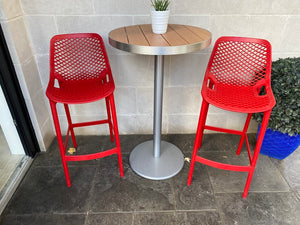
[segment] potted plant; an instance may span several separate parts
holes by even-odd
[[[296,58],[288,58],[276,60],[272,63],[271,82],[272,89],[276,100],[276,104],[272,111],[260,153],[279,159],[283,159],[296,150],[300,144],[300,57]],[[254,114],[253,118],[260,124],[262,120],[262,114]],[[260,125],[258,131],[259,133]]]
[[[152,25],[152,29],[153,33],[160,34],[165,33],[167,29],[168,21],[170,12],[168,8],[169,4],[170,4],[169,0],[151,0],[152,5],[153,7],[151,11]]]

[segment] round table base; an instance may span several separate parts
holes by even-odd
[[[130,155],[129,161],[130,165],[134,172],[143,177],[154,180],[162,180],[170,178],[174,176],[180,172],[183,167],[184,163],[184,157],[181,151],[174,145],[170,143],[163,141],[161,142],[160,157],[155,158],[153,155],[153,139],[140,144],[134,148]]]

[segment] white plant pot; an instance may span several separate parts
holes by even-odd
[[[170,11],[169,10],[163,11],[155,11],[153,8],[151,11],[152,25],[152,29],[153,33],[160,34],[162,34],[166,32],[167,28]]]

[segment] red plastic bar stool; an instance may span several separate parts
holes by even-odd
[[[67,163],[69,161],[77,161],[90,160],[105,157],[114,154],[118,154],[120,176],[123,177],[123,170],[121,153],[114,98],[113,94],[115,87],[109,62],[104,44],[100,35],[93,33],[80,33],[76,34],[69,34],[57,35],[52,38],[50,42],[50,78],[46,93],[49,99],[54,123],[67,184],[70,188],[71,184]],[[77,145],[74,133],[74,128],[101,124],[105,124],[106,122],[109,126],[111,140],[113,143],[115,135],[115,141],[116,147],[98,153],[79,155],[66,155],[67,144],[70,133],[75,149]],[[102,99],[105,99],[107,114],[107,119],[88,122],[76,123],[72,122],[69,109],[69,104],[80,104],[92,102]],[[63,142],[56,106],[57,103],[63,103],[68,123],[68,129],[65,142]]]
[[[272,92],[270,83],[271,65],[271,45],[267,40],[250,38],[234,37],[221,37],[216,42],[209,61],[205,75],[201,93],[203,99],[199,119],[192,156],[189,175],[187,185],[191,184],[194,166],[196,161],[210,166],[225,170],[248,172],[248,176],[242,197],[246,198],[250,184],[255,168],[261,146],[270,115],[271,111],[275,104],[275,99]],[[245,141],[248,153],[250,164],[243,166],[226,164],[206,159],[197,155],[197,151],[201,146],[204,129],[240,135],[241,137],[236,155],[239,155],[244,141]],[[210,103],[211,104],[224,110],[242,113],[247,113],[247,118],[244,127],[242,131],[222,128],[206,125],[206,119]],[[251,153],[247,135],[247,130],[253,113],[260,113],[264,113],[261,128],[253,154]]]

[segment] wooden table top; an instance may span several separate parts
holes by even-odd
[[[114,47],[121,50],[125,51],[139,54],[154,55],[167,55],[182,54],[200,50],[205,48],[209,46],[211,42],[211,33],[204,29],[198,27],[186,25],[170,24],[168,25],[167,32],[163,34],[156,34],[152,32],[151,24],[145,24],[141,25],[136,25],[118,28],[114,30],[109,33],[109,43]]]

